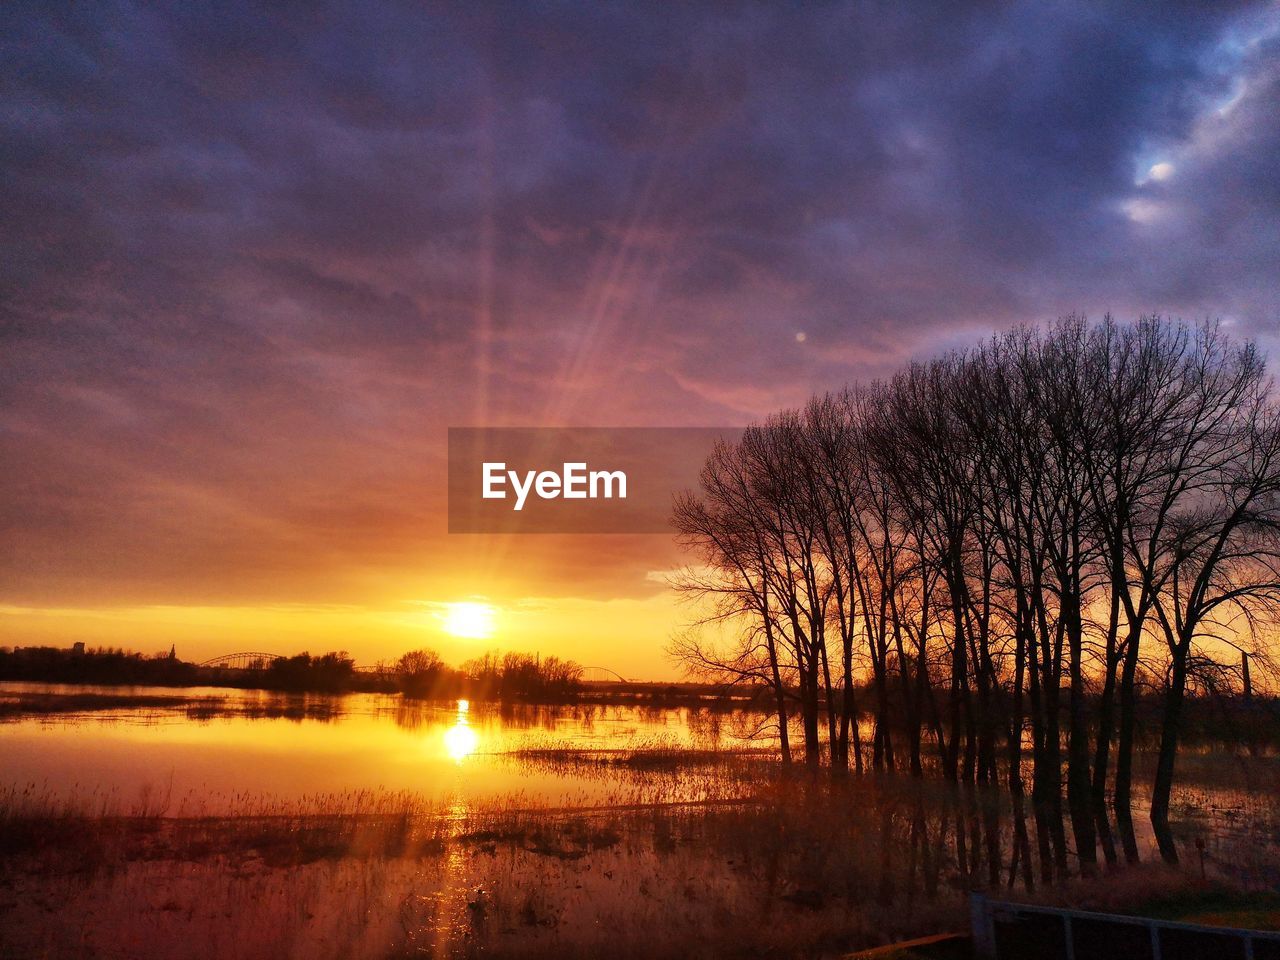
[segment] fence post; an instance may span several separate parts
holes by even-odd
[[[982,893],[970,893],[970,930],[974,956],[980,960],[996,960],[996,950],[994,937],[993,920],[989,909],[988,898]]]

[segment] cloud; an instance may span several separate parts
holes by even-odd
[[[1007,324],[1079,310],[1224,316],[1268,343],[1276,334],[1280,129],[1272,117],[1280,85],[1276,8],[1266,4],[963,7],[820,5],[792,8],[599,4],[368,6],[350,10],[229,3],[201,10],[182,4],[31,5],[7,19],[0,42],[0,195],[7,221],[0,243],[0,581],[7,601],[358,602],[376,595],[648,595],[646,572],[680,562],[661,537],[609,543],[461,543],[443,534],[443,447],[448,424],[733,424]]]

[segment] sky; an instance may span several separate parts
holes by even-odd
[[[455,663],[490,647],[537,650],[647,678],[678,675],[663,649],[691,614],[674,601],[663,577],[683,559],[669,536],[448,535],[445,508],[445,439],[448,426],[734,426],[1002,329],[1072,313],[1216,318],[1273,353],[1280,327],[1280,13],[1276,4],[654,4],[636,3],[263,5],[219,4],[8,4],[0,27],[0,645],[89,641],[202,658],[240,650],[347,649],[364,664],[429,645]],[[493,607],[493,637],[448,633],[449,605],[466,599]]]

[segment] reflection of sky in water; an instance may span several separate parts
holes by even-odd
[[[129,807],[144,793],[170,797],[169,814],[217,813],[236,806],[237,794],[289,799],[358,790],[412,791],[434,799],[468,803],[491,797],[516,797],[531,804],[594,803],[617,794],[618,782],[587,773],[531,767],[501,755],[516,749],[561,746],[590,749],[625,749],[655,745],[741,745],[730,734],[730,717],[689,711],[612,707],[505,707],[461,701],[436,703],[401,702],[399,697],[361,694],[340,698],[280,695],[254,691],[141,688],[75,688],[0,683],[0,696],[21,690],[179,697],[225,696],[232,715],[206,711],[189,718],[182,709],[116,709],[102,713],[22,719],[0,724],[0,756],[6,758],[0,786],[32,783],[59,795],[106,795]]]

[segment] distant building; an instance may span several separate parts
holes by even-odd
[[[85,653],[85,642],[81,641],[78,641],[73,643],[71,650],[71,654],[74,656],[83,656]]]
[[[176,660],[176,644],[171,644],[171,648],[168,655],[168,660]]]

